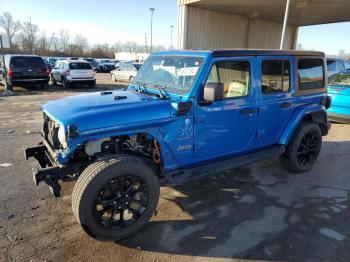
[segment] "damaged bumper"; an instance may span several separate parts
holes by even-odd
[[[55,154],[49,144],[45,142],[37,146],[28,148],[24,146],[24,154],[26,161],[30,158],[34,158],[38,161],[41,168],[37,169],[36,167],[32,169],[34,183],[38,186],[41,182],[45,182],[49,186],[51,191],[54,196],[59,197],[60,195],[61,187],[58,180],[67,181],[72,180],[72,176],[76,171],[73,167],[69,166],[61,166],[56,164],[55,158]]]

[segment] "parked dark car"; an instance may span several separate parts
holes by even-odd
[[[39,85],[42,89],[48,85],[49,79],[50,71],[43,58],[38,56],[30,55],[5,55],[5,64],[7,76],[7,81],[9,85],[17,85],[22,86],[26,84],[30,84],[34,86]],[[5,78],[5,71],[3,67],[1,67],[0,77],[1,77],[2,82]]]
[[[90,63],[94,71],[97,71],[98,64],[96,60],[92,58],[82,58],[82,60],[84,60]]]

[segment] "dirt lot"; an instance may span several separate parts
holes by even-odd
[[[0,261],[174,261],[218,261],[234,259],[250,260],[340,261],[350,261],[350,228],[349,224],[350,206],[350,125],[334,124],[329,136],[325,140],[320,158],[312,171],[305,174],[296,175],[283,170],[277,158],[239,168],[175,188],[165,187],[161,188],[161,197],[158,207],[158,213],[144,230],[130,239],[117,243],[96,241],[84,234],[75,220],[71,211],[70,195],[74,184],[65,184],[63,188],[63,197],[54,199],[45,185],[34,187],[30,168],[38,166],[34,160],[25,161],[23,157],[22,146],[36,143],[40,140],[41,114],[38,106],[46,101],[81,92],[92,91],[86,88],[64,91],[59,87],[43,91],[21,91],[21,95],[10,97],[0,97],[0,165],[8,162],[9,166],[0,166]],[[110,82],[108,74],[99,74],[96,90],[116,88],[116,84]]]

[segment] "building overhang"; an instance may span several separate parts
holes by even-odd
[[[284,0],[178,0],[178,5],[189,5],[195,7],[228,13],[236,15],[243,16],[253,19],[261,19],[267,21],[279,23],[283,23],[286,1]],[[294,26],[302,26],[350,21],[350,0],[292,0],[290,10],[288,21],[288,24]]]

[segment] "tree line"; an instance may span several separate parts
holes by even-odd
[[[93,45],[89,44],[87,39],[82,35],[78,35],[72,36],[69,31],[63,28],[57,32],[53,32],[49,34],[45,31],[40,29],[38,25],[34,24],[30,17],[28,20],[22,21],[14,18],[10,12],[3,12],[0,16],[0,33],[8,37],[10,44],[10,48],[5,49],[5,53],[36,54],[42,56],[84,57],[107,58],[114,58],[114,53],[119,52],[149,52],[146,42],[143,46],[132,41],[117,42],[112,45],[106,43]],[[164,46],[161,45],[152,47],[155,50],[166,50]]]

